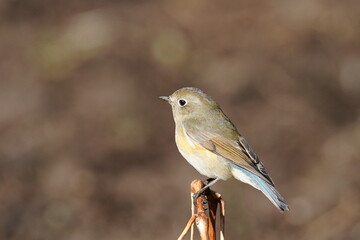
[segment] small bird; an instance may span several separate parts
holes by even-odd
[[[274,188],[274,183],[267,172],[264,166],[247,141],[239,133],[234,125],[230,120],[223,112],[220,107],[213,99],[198,88],[190,87],[185,87],[176,91],[170,96],[160,96],[160,98],[168,102],[171,106],[176,127],[175,136],[176,144],[180,153],[199,173],[208,177],[208,184],[195,194],[194,199],[198,197],[208,188],[220,180],[226,180],[233,177],[258,189],[282,212],[289,209],[288,205],[278,191]]]

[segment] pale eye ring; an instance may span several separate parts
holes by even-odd
[[[183,99],[181,99],[177,102],[180,104],[178,105],[182,107],[185,106],[187,103],[187,101]]]

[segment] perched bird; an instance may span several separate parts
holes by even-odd
[[[264,166],[247,141],[239,133],[234,125],[223,112],[218,104],[209,96],[199,89],[192,87],[185,87],[176,91],[170,96],[161,96],[160,98],[166,101],[171,105],[176,128],[175,134],[176,144],[181,155],[200,173],[210,178],[207,185],[194,195],[195,199],[201,195],[206,189],[215,183],[220,180],[226,180],[233,177],[252,186],[260,191],[282,212],[289,209],[288,205],[278,191],[274,188],[274,183],[268,174]]]

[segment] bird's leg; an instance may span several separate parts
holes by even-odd
[[[206,180],[208,184],[216,179],[217,178],[209,178]]]
[[[195,193],[194,193],[193,197],[193,201],[194,205],[196,205],[196,201],[198,197],[204,193],[204,191],[221,179],[217,178],[210,178],[206,180],[209,182],[205,185],[205,186]]]

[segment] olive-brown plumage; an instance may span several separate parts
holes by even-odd
[[[255,153],[249,144],[239,133],[236,128],[214,100],[199,89],[191,87],[186,87],[178,90],[168,97],[161,97],[171,105],[176,126],[175,137],[176,143],[179,150],[182,155],[197,171],[206,176],[215,180],[207,185],[207,188],[219,180],[226,180],[232,176],[239,180],[249,184],[263,192],[268,199],[281,211],[288,210],[288,206],[283,198],[275,188],[272,180],[266,171],[264,166]]]

